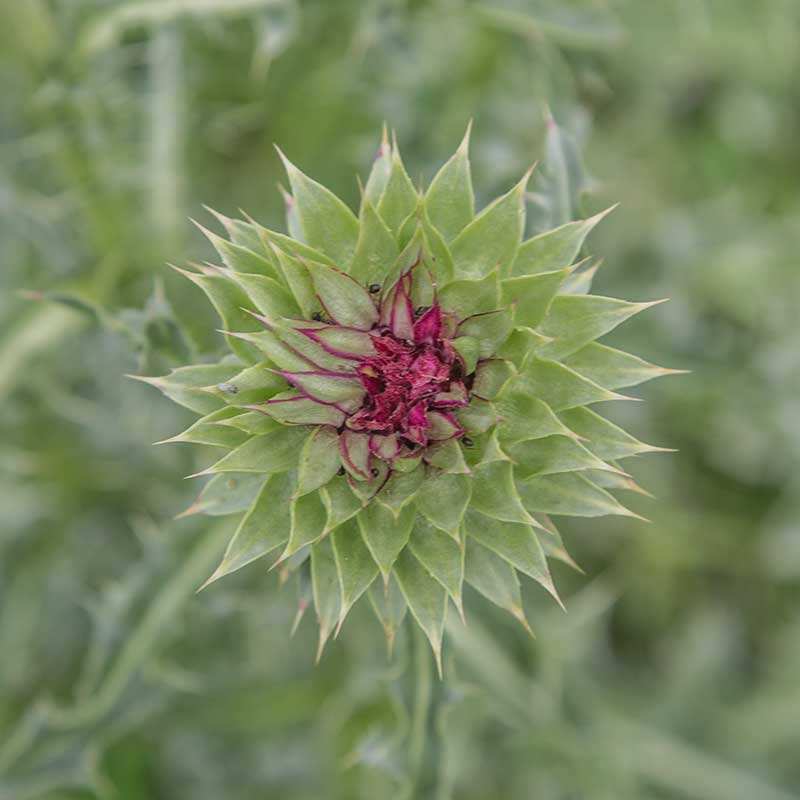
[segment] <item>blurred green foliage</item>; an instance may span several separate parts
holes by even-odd
[[[430,0],[29,0],[0,5],[0,395],[3,401],[0,447],[0,796],[1,800],[114,798],[464,798],[778,800],[800,796],[800,615],[798,360],[800,117],[793,77],[800,69],[800,7],[792,0],[671,0],[665,3]],[[566,617],[532,586],[524,587],[536,641],[476,598],[467,597],[468,628],[452,620],[443,683],[433,679],[429,655],[403,630],[388,662],[378,624],[361,608],[316,668],[313,626],[302,620],[292,641],[286,633],[307,602],[257,564],[194,596],[219,555],[230,521],[171,518],[191,503],[196,489],[178,478],[206,464],[180,447],[153,448],[148,444],[185,427],[189,417],[123,373],[157,373],[216,348],[215,322],[198,292],[171,275],[163,263],[210,255],[187,221],[207,203],[227,213],[241,207],[273,227],[282,221],[276,141],[299,166],[354,202],[384,121],[397,128],[407,165],[428,178],[473,117],[475,185],[495,195],[532,161],[545,157],[530,216],[545,226],[560,212],[546,200],[554,166],[542,147],[547,104],[583,152],[593,174],[573,183],[569,211],[578,213],[580,188],[590,209],[623,203],[592,237],[592,252],[605,258],[594,289],[639,301],[668,295],[673,301],[613,334],[628,350],[695,374],[644,387],[647,403],[618,410],[639,436],[680,452],[638,465],[637,478],[660,499],[634,498],[651,525],[619,520],[570,525],[568,541],[588,575],[559,574],[569,611]]]

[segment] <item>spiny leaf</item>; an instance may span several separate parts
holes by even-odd
[[[472,388],[473,394],[483,400],[492,400],[500,394],[507,383],[515,374],[514,365],[505,360],[495,358],[479,362],[476,370]]]
[[[438,282],[442,285],[453,279],[455,271],[453,257],[448,245],[440,233],[430,221],[427,213],[424,209],[420,220],[425,245],[424,250],[427,262],[430,266]]]
[[[192,504],[175,518],[180,518],[197,514],[203,514],[211,516],[219,516],[231,514],[243,511],[251,507],[265,481],[265,476],[261,475],[244,474],[240,475],[221,474],[215,476],[205,485]]]
[[[328,427],[318,427],[309,434],[301,450],[298,467],[298,476],[297,497],[326,485],[337,473],[341,465],[338,443],[338,434],[335,429]]]
[[[267,433],[274,430],[278,427],[279,423],[264,414],[254,411],[246,411],[239,415],[218,421],[217,425],[233,427],[250,435],[259,435]]]
[[[317,370],[318,371],[282,372],[282,376],[300,391],[304,395],[320,403],[332,405],[347,413],[352,413],[360,407],[365,394],[365,390],[357,376],[353,373],[336,373]]]
[[[562,435],[554,435],[532,441],[525,441],[509,446],[508,453],[515,463],[515,477],[523,479],[539,475],[578,471],[589,469],[615,472],[615,469],[598,458],[585,447],[575,440]]]
[[[606,461],[612,461],[638,454],[652,452],[664,451],[665,449],[643,443],[620,428],[588,408],[574,408],[561,413],[560,417],[570,430],[583,437],[585,445],[600,458]]]
[[[617,207],[612,207],[588,219],[570,222],[545,232],[522,243],[520,247],[513,265],[512,274],[516,276],[535,274],[559,269],[571,265],[577,256],[587,236],[597,223]]]
[[[333,630],[340,616],[341,608],[341,589],[332,546],[329,539],[325,539],[311,546],[311,572],[314,604],[317,616],[319,628],[319,640],[316,660],[320,659],[326,642]]]
[[[207,229],[199,223],[194,223],[209,240],[216,250],[225,265],[232,271],[267,276],[276,280],[279,276],[273,264],[269,258],[242,245],[229,241]]]
[[[392,165],[392,150],[388,137],[386,126],[384,126],[380,145],[364,188],[363,198],[374,206],[378,203],[388,181]]]
[[[398,555],[407,543],[416,514],[413,507],[406,507],[396,520],[390,511],[378,503],[371,503],[359,513],[357,519],[360,531],[366,545],[386,581]]]
[[[285,549],[280,558],[283,561],[296,553],[309,544],[315,542],[323,536],[326,527],[327,513],[318,492],[314,492],[298,496],[293,496],[290,506],[290,519],[291,523],[289,539]]]
[[[464,362],[464,371],[466,375],[472,374],[475,370],[480,357],[481,349],[479,340],[469,336],[460,336],[450,341],[452,345],[456,350]]]
[[[355,521],[351,520],[336,528],[331,535],[341,589],[341,605],[340,618],[338,623],[340,627],[350,609],[373,582],[380,571],[366,546]]]
[[[387,273],[387,266],[394,262],[399,252],[395,238],[370,201],[365,198],[362,205],[359,235],[353,259],[349,271],[350,275],[363,286],[382,283]]]
[[[322,263],[315,259],[306,259],[302,261],[297,257],[278,248],[274,248],[274,253],[285,282],[292,294],[304,318],[309,320],[319,305],[312,279],[306,264],[310,263]]]
[[[402,472],[394,471],[385,485],[376,497],[377,501],[388,508],[396,519],[404,507],[414,499],[425,478],[424,470],[418,469],[409,472]]]
[[[304,241],[304,235],[296,202],[290,193],[286,191],[279,185],[284,201],[287,231],[292,238],[298,241]]]
[[[474,218],[474,198],[468,152],[471,123],[459,147],[455,153],[442,167],[432,181],[425,195],[425,205],[430,221],[441,233],[446,241],[452,241]]]
[[[208,206],[203,206],[224,228],[230,240],[235,244],[250,250],[272,262],[273,260],[269,250],[265,245],[265,239],[259,234],[258,225],[238,219],[231,218]]]
[[[540,333],[555,340],[540,347],[539,354],[542,358],[561,359],[576,351],[589,342],[607,333],[632,316],[663,301],[632,303],[616,299],[592,295],[559,295],[554,298],[547,315],[539,327]]]
[[[612,390],[637,385],[657,377],[674,374],[684,374],[684,371],[658,367],[630,354],[598,343],[592,342],[568,356],[563,363],[590,380],[607,389]]]
[[[528,632],[532,633],[524,613],[519,582],[516,571],[509,562],[479,543],[473,537],[466,537],[465,550],[464,580],[489,600],[510,613],[519,620]]]
[[[298,453],[307,432],[301,428],[283,427],[252,438],[226,455],[213,465],[199,474],[209,474],[227,472],[273,473],[283,472],[293,469],[297,463]]]
[[[396,143],[393,143],[390,173],[384,189],[377,205],[377,210],[381,218],[392,231],[399,232],[401,225],[417,206],[418,194],[403,165]]]
[[[496,355],[513,363],[518,371],[523,371],[529,362],[538,352],[543,345],[550,342],[549,338],[545,337],[529,327],[517,326],[510,334],[508,338],[499,349]]]
[[[534,529],[529,525],[504,521],[470,510],[466,515],[464,524],[466,535],[472,538],[504,559],[516,569],[532,578],[545,588],[560,603],[559,598],[552,581],[545,555]]]
[[[571,267],[563,268],[564,269],[504,279],[501,283],[501,297],[503,305],[513,305],[515,325],[526,326],[534,329],[542,322],[552,302],[564,280],[571,273]]]
[[[563,473],[518,481],[517,488],[523,503],[529,511],[549,514],[592,517],[610,515],[618,515],[642,518],[624,507],[609,493],[591,483],[588,479],[577,473]]]
[[[488,274],[479,279],[459,280],[449,283],[443,287],[439,295],[440,304],[443,310],[454,313],[461,319],[474,314],[487,312],[497,309],[500,304],[500,284],[497,270],[491,270]]]
[[[471,479],[465,475],[441,473],[428,475],[420,488],[415,501],[417,510],[432,523],[453,537],[457,537],[462,519],[471,497]]]
[[[222,577],[235,571],[281,546],[289,539],[290,525],[286,512],[294,487],[293,477],[287,473],[269,477],[263,485],[254,503],[239,525],[228,545],[220,564],[204,586]]]
[[[559,362],[533,357],[526,366],[524,373],[531,391],[555,411],[559,411],[604,401],[628,398],[609,391],[587,379]]]
[[[529,171],[518,184],[505,195],[495,200],[467,225],[452,243],[451,250],[455,266],[455,273],[457,278],[476,280],[482,278],[498,267],[502,270],[509,267],[517,252],[524,228],[525,210],[523,201],[525,189],[530,176]]]
[[[386,635],[388,656],[391,657],[395,635],[405,617],[408,606],[395,578],[391,577],[388,585],[380,586],[373,583],[368,590],[368,597],[375,614],[382,626]]]
[[[239,406],[254,403],[262,402],[272,397],[285,388],[285,381],[273,371],[274,364],[268,361],[261,361],[234,374],[224,381],[211,386],[206,387],[206,391],[230,405],[235,405]]]
[[[244,309],[250,304],[245,292],[231,281],[219,274],[202,274],[174,268],[181,274],[188,278],[204,292],[216,310],[222,322],[222,326],[227,332],[236,331],[246,332],[258,330],[260,326]],[[246,363],[253,363],[258,360],[253,346],[228,334],[227,341],[232,351]]]
[[[497,415],[495,407],[489,402],[478,397],[473,397],[468,406],[456,410],[456,418],[467,433],[485,433],[499,421]]]
[[[472,491],[471,507],[497,520],[518,523],[532,524],[533,520],[521,501],[514,481],[513,467],[509,461],[494,461],[479,465],[475,470]]]
[[[375,305],[367,290],[345,273],[327,266],[309,262],[307,266],[312,278],[316,292],[326,312],[338,324],[369,330],[378,320],[378,313]]]
[[[280,155],[288,175],[305,241],[313,247],[322,251],[336,263],[344,266],[351,262],[358,235],[358,220],[346,205],[329,190],[307,176],[291,163],[279,150]]]
[[[547,404],[533,395],[525,376],[518,376],[510,381],[495,402],[495,408],[500,419],[498,430],[500,440],[507,445],[517,442],[530,440],[558,434],[569,436],[573,435],[569,429],[558,417]]]
[[[441,676],[441,646],[447,607],[447,593],[439,582],[435,580],[410,551],[406,547],[397,560],[394,573],[412,614],[425,633],[432,647],[440,676]]]
[[[451,439],[446,441],[429,445],[426,449],[424,458],[427,463],[445,473],[460,474],[468,474],[470,469],[466,462],[458,439]]]
[[[563,539],[559,531],[551,519],[545,515],[536,515],[538,520],[541,522],[545,531],[539,539],[543,549],[548,559],[556,559],[566,564],[581,574],[585,574],[584,572],[568,552],[564,544]]]
[[[431,524],[425,519],[418,517],[412,530],[408,545],[411,551],[424,568],[442,585],[453,600],[463,619],[462,588],[464,573],[464,553],[463,544]]]
[[[331,266],[337,266],[338,262],[325,253],[285,234],[268,229],[250,220],[262,238],[265,247],[276,255],[281,252],[296,258],[313,261]]]
[[[232,415],[242,413],[239,409],[226,407],[217,410],[199,419],[184,431],[157,443],[158,444],[182,442],[211,445],[232,449],[243,443],[248,437],[244,432],[235,428],[217,424],[218,421]]]
[[[212,364],[181,367],[171,370],[167,376],[153,377],[130,375],[126,376],[133,379],[153,386],[174,402],[199,414],[208,414],[219,409],[221,404],[218,399],[204,391],[204,387],[214,384],[224,382],[237,371],[237,366],[229,364]]]
[[[259,350],[262,354],[256,359],[249,359],[251,364],[253,360],[262,361],[264,355],[275,365],[283,370],[303,371],[313,367],[310,363],[288,347],[273,330],[261,330],[253,332],[228,332],[230,337],[247,342]]]
[[[345,479],[337,477],[329,482],[319,491],[327,512],[326,533],[336,528],[356,515],[362,509],[362,504],[353,492]]]
[[[280,423],[290,425],[314,425],[325,426],[329,429],[335,429],[342,425],[345,419],[345,413],[336,407],[318,402],[300,393],[289,390],[271,398],[269,402],[248,407],[255,409],[260,413]]]
[[[230,278],[241,287],[257,310],[271,320],[287,317],[293,317],[301,313],[300,308],[292,294],[275,279],[262,275],[232,272]]]
[[[480,358],[488,358],[496,353],[501,345],[508,337],[513,327],[513,316],[510,310],[500,309],[495,311],[479,314],[469,317],[462,322],[458,329],[459,335],[475,338],[480,344],[479,354]]]

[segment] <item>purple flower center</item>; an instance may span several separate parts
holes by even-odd
[[[416,343],[396,337],[388,329],[373,332],[373,343],[376,354],[362,360],[356,370],[366,393],[362,408],[349,417],[346,424],[350,429],[385,436],[397,435],[401,443],[411,448],[417,445],[425,446],[429,440],[439,438],[436,432],[453,423],[449,408],[467,405],[467,394],[463,382],[463,361],[448,341],[441,339]],[[454,429],[447,438],[462,434]]]

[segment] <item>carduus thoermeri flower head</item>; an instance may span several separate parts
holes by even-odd
[[[186,514],[246,512],[210,582],[267,555],[284,576],[296,574],[310,585],[320,628],[320,649],[359,598],[367,592],[390,643],[407,609],[425,632],[439,658],[446,611],[451,600],[461,614],[464,581],[527,625],[517,575],[527,575],[557,598],[547,562],[552,558],[572,563],[551,516],[631,514],[610,491],[639,488],[618,464],[627,456],[655,450],[601,417],[591,406],[625,398],[616,391],[669,372],[594,340],[653,303],[629,303],[588,293],[594,269],[588,261],[574,263],[588,234],[604,213],[524,238],[527,176],[476,215],[467,150],[468,136],[425,191],[414,188],[395,146],[384,138],[363,191],[358,218],[335,196],[284,159],[292,192],[286,195],[289,235],[217,214],[228,238],[203,229],[223,262],[182,271],[206,293],[220,315],[230,353],[217,363],[178,368],[164,378],[146,379],[202,417],[172,440],[214,445],[228,451],[201,475],[213,476]]]

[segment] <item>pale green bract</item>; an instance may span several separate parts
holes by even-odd
[[[575,262],[591,229],[605,214],[570,223],[525,240],[525,194],[529,176],[476,214],[468,154],[469,134],[423,193],[410,181],[397,147],[384,136],[363,193],[358,217],[333,194],[284,159],[292,194],[287,196],[290,236],[252,222],[215,214],[228,238],[204,229],[223,263],[184,272],[207,296],[219,314],[231,353],[218,364],[181,367],[163,378],[145,378],[174,401],[203,416],[171,440],[217,446],[223,455],[199,475],[213,475],[187,513],[244,514],[210,583],[264,556],[285,576],[296,572],[310,578],[320,633],[319,652],[362,595],[369,598],[390,643],[407,609],[424,631],[440,664],[445,615],[451,601],[461,615],[464,581],[528,626],[520,596],[519,572],[537,582],[558,600],[547,561],[556,558],[574,566],[551,516],[632,515],[609,490],[639,488],[618,464],[624,457],[662,449],[641,443],[589,407],[625,397],[616,391],[672,372],[594,341],[648,306],[587,294],[591,273]],[[373,353],[374,337],[388,326],[413,349],[415,323],[432,305],[442,310],[442,338],[461,379],[437,401],[453,409],[429,410],[421,445],[401,432],[375,436],[351,424],[366,395],[355,368]],[[409,319],[394,318],[408,306]],[[407,290],[406,306],[396,299]]]

